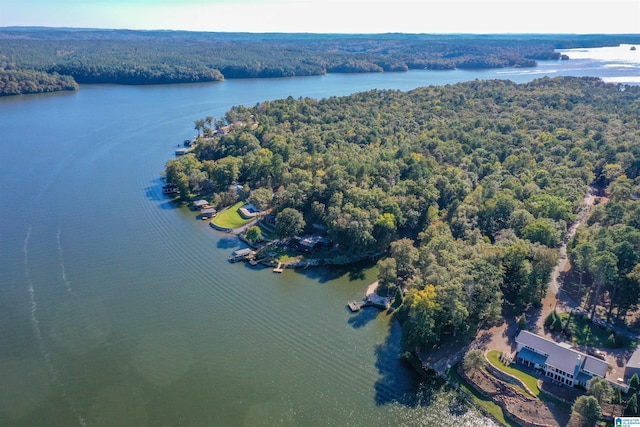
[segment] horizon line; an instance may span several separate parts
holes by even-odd
[[[531,35],[560,36],[640,36],[640,33],[585,33],[569,32],[565,33],[559,32],[505,32],[485,33],[471,32],[467,33],[463,32],[427,32],[423,33],[390,31],[384,32],[314,32],[278,31],[264,31],[260,32],[244,31],[216,31],[161,28],[149,29],[120,28],[102,27],[82,27],[27,25],[17,25],[15,26],[0,26],[0,30],[62,30],[99,31],[121,31],[144,32],[173,32],[196,33],[221,34],[237,34],[260,35],[270,34],[274,35],[278,34],[289,35],[343,35],[348,36],[361,35],[366,36],[389,35],[450,35],[473,36],[522,36]]]

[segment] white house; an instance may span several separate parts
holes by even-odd
[[[577,385],[585,387],[590,379],[595,376],[605,378],[609,365],[604,361],[570,348],[569,344],[555,342],[527,331],[521,331],[516,338],[517,348],[516,361],[544,372],[546,376],[557,382],[571,386]]]

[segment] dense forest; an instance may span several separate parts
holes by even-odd
[[[640,43],[640,36],[516,35],[429,35],[395,34],[363,35],[212,33],[175,31],[148,31],[24,28],[0,28],[0,79],[11,82],[0,87],[0,96],[63,89],[74,89],[76,83],[153,84],[217,81],[227,78],[261,78],[317,75],[335,73],[405,71],[411,69],[436,69],[526,67],[534,66],[537,60],[560,59],[554,49],[563,48],[616,45],[620,43]]]
[[[179,186],[182,199],[205,196],[220,207],[233,203],[239,197],[231,184],[239,183],[252,193],[252,201],[262,207],[272,207],[276,223],[296,224],[296,230],[280,229],[285,237],[296,232],[312,232],[322,225],[333,244],[348,253],[383,254],[378,264],[380,285],[392,291],[397,288],[403,301],[397,312],[404,321],[403,340],[407,348],[428,347],[448,335],[466,332],[510,312],[517,315],[541,302],[558,255],[558,245],[580,207],[589,185],[597,183],[611,191],[611,202],[597,209],[588,229],[579,232],[570,252],[587,276],[612,289],[613,303],[621,314],[638,303],[640,238],[638,227],[640,204],[632,198],[640,192],[640,87],[605,84],[597,78],[543,78],[521,85],[506,81],[476,81],[438,87],[425,87],[410,91],[378,90],[327,99],[291,98],[232,108],[221,118],[208,117],[194,122],[202,135],[193,153],[168,161],[166,169],[167,182]]]

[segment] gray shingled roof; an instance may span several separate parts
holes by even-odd
[[[522,330],[516,338],[516,342],[527,346],[533,348],[546,354],[550,356],[557,347],[557,343],[540,336],[524,330]]]
[[[582,369],[586,371],[597,375],[605,378],[608,368],[608,363],[604,361],[591,356],[587,356],[584,363]]]
[[[606,362],[578,351],[568,348],[560,343],[555,342],[527,331],[521,331],[516,338],[516,342],[538,350],[548,355],[546,364],[559,369],[565,372],[577,375],[576,368],[579,365],[581,369],[605,378],[607,372],[608,366]]]
[[[640,347],[639,345],[628,361],[626,365],[629,368],[633,368],[637,369],[640,368]]]

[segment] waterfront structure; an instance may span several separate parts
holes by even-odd
[[[228,261],[232,263],[245,259],[254,253],[253,252],[250,248],[243,248],[235,251],[229,256]]]
[[[207,200],[201,199],[193,202],[192,201],[192,206],[193,208],[198,210],[203,209],[210,207],[209,203]]]
[[[200,209],[200,218],[203,219],[207,219],[212,218],[217,215],[217,211],[215,208],[211,207],[207,207],[207,208]]]

